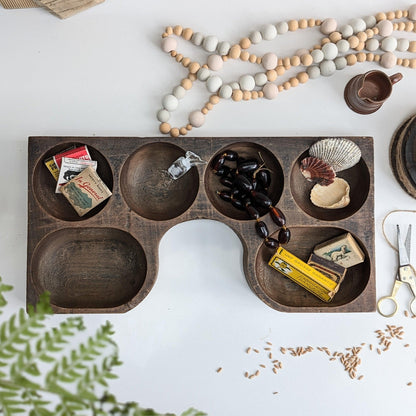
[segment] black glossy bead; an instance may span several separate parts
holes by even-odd
[[[232,150],[228,149],[223,152],[223,156],[226,160],[233,161],[237,160],[238,158],[238,153]]]
[[[289,229],[290,228],[283,227],[279,232],[278,236],[278,240],[280,244],[286,244],[290,241],[291,233]]]
[[[217,191],[217,193],[220,197],[222,199],[225,201],[230,202],[232,198],[231,192],[227,190],[222,190],[224,191]]]
[[[222,176],[220,177],[227,176],[229,174],[230,168],[228,166],[224,165],[222,165],[219,169],[215,171],[215,174],[218,176]]]
[[[279,241],[273,238],[267,237],[264,241],[264,243],[268,248],[277,249],[279,246]]]
[[[253,187],[253,186],[251,182],[248,178],[243,175],[236,175],[235,179],[234,180],[234,185],[243,191],[248,193],[252,191]]]
[[[258,235],[262,238],[267,238],[269,234],[269,232],[267,226],[263,221],[256,221],[255,228]]]
[[[260,192],[256,191],[252,191],[251,194],[252,197],[255,203],[260,206],[263,207],[267,208],[271,206],[272,204],[272,202],[270,198],[266,195]]]
[[[270,215],[272,219],[279,227],[283,227],[286,223],[286,219],[284,215],[281,210],[276,207],[271,206],[269,209]]]
[[[236,208],[241,210],[245,210],[245,206],[241,200],[236,198],[232,198],[231,201],[232,205]]]
[[[212,169],[216,172],[222,167],[225,161],[225,159],[223,155],[219,155],[215,157],[212,163]]]
[[[226,176],[224,176],[220,178],[220,182],[221,184],[230,188],[233,187],[233,180]]]
[[[255,170],[259,167],[259,162],[255,159],[247,159],[249,160],[245,160],[237,164],[237,169],[239,173],[246,173],[251,172]]]
[[[260,217],[259,213],[257,209],[251,205],[245,205],[245,208],[248,214],[251,219],[258,219]]]
[[[264,170],[262,169],[256,173],[256,179],[260,182],[262,186],[266,189],[270,186],[271,180],[271,176],[269,171],[268,170]]]

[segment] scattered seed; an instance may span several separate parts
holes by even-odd
[[[286,349],[283,347],[281,347],[280,350],[282,354],[285,354],[286,353]]]
[[[373,350],[373,346],[371,343],[369,346],[370,351],[371,350]]]
[[[412,382],[408,382],[407,385],[407,386],[411,386],[413,383]]]
[[[378,347],[377,349],[377,352],[380,356],[381,352],[381,351]]]
[[[277,390],[276,392],[273,392],[274,395],[278,394]]]
[[[271,359],[272,361],[273,357],[273,356],[271,352],[268,354],[269,359]]]
[[[362,380],[364,377],[364,375],[360,375],[358,378],[358,380]]]
[[[247,370],[244,374],[244,378],[245,376],[247,379],[248,375],[248,373]]]
[[[250,354],[251,348],[251,347],[248,347],[246,350],[247,355],[249,352]]]
[[[260,371],[258,370],[253,374],[256,376],[258,376],[260,373]]]
[[[404,347],[409,347],[411,345],[409,344],[405,344]]]
[[[266,366],[262,364],[258,365],[263,368],[266,368]]]
[[[265,351],[269,351],[272,349],[269,347],[265,347],[264,349]]]
[[[220,367],[215,371],[218,373],[222,371],[222,367]]]
[[[406,309],[404,312],[405,317],[408,317],[409,315],[408,311]]]
[[[275,374],[277,374],[277,370],[274,366],[272,370]]]
[[[259,353],[259,350],[257,349],[253,349],[254,352]]]
[[[254,373],[253,375],[252,373],[251,375],[247,377],[250,379],[251,379],[255,377]]]
[[[271,346],[274,345],[270,342],[267,342],[265,343]]]
[[[337,360],[335,359],[337,358],[333,357],[329,359],[331,360],[329,361],[332,361]]]

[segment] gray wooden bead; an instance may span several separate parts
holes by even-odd
[[[240,86],[243,91],[250,91],[254,89],[255,85],[255,81],[253,76],[247,74],[245,75],[244,75],[239,78],[239,82]]]
[[[213,93],[217,91],[221,87],[223,82],[221,77],[217,75],[213,75],[208,78],[206,82],[206,86],[209,92]]]
[[[319,77],[321,73],[320,72],[320,68],[317,66],[310,66],[309,68],[308,66],[307,72],[309,76],[309,78],[314,79]]]
[[[334,61],[335,65],[337,70],[341,70],[345,68],[347,66],[347,62],[346,58],[341,56],[342,57],[337,57]]]
[[[167,122],[170,118],[170,113],[166,109],[162,109],[158,111],[157,116],[158,121],[163,122]]]
[[[180,85],[179,85],[175,87],[172,92],[173,92],[173,95],[179,100],[185,97],[186,92],[185,88],[184,88]]]
[[[409,40],[404,38],[401,38],[397,40],[397,45],[396,49],[401,52],[404,52],[408,50],[409,46]]]
[[[363,17],[363,19],[366,24],[366,28],[371,28],[375,26],[377,22],[376,17],[372,15],[367,16]]]
[[[165,95],[162,100],[162,104],[165,109],[170,112],[176,110],[178,106],[178,99],[172,94],[167,94],[169,95]]]
[[[197,46],[200,46],[202,43],[204,39],[204,38],[203,34],[199,32],[194,32],[191,38],[192,43]]]
[[[223,55],[227,55],[231,47],[231,46],[230,42],[224,41],[223,41],[219,43],[217,47],[218,54]]]
[[[219,89],[219,94],[220,98],[228,99],[231,98],[233,89],[232,88],[231,86],[226,84],[226,85],[221,86],[220,91]]]
[[[386,52],[392,52],[396,49],[397,45],[397,41],[395,37],[389,36],[383,39],[381,43],[381,49]]]
[[[205,50],[209,52],[213,52],[216,50],[218,43],[219,42],[217,37],[213,35],[211,35],[205,37],[202,45]]]
[[[346,53],[350,48],[349,42],[345,39],[340,39],[336,44],[336,45],[338,49],[339,53]]]
[[[330,60],[323,60],[319,65],[321,75],[325,76],[329,76],[335,73],[336,69],[336,67],[334,61]]]
[[[316,49],[312,51],[311,54],[314,63],[320,63],[324,58],[324,54],[321,49]]]
[[[232,90],[236,90],[240,89],[240,84],[239,86],[238,82],[234,82],[236,81],[229,83],[229,84],[232,89]]]
[[[346,25],[341,26],[340,31],[341,34],[343,38],[348,38],[354,34],[353,29],[351,25],[346,24]]]
[[[379,47],[379,42],[377,39],[373,38],[370,38],[372,39],[368,39],[365,43],[365,46],[367,50],[371,52],[376,51]]]
[[[284,21],[276,24],[277,33],[279,34],[283,34],[287,33],[289,29],[288,24],[288,23]]]
[[[211,71],[208,69],[203,67],[198,70],[197,75],[198,80],[202,81],[206,81],[209,77],[211,75]]]
[[[365,21],[361,18],[355,18],[351,20],[350,21],[349,23],[352,28],[354,33],[362,32],[366,30],[366,25]]]
[[[269,41],[274,39],[277,35],[277,30],[275,26],[271,24],[266,24],[268,25],[264,25],[261,29],[261,34],[263,39]]]
[[[324,55],[324,59],[327,60],[332,60],[336,58],[338,54],[338,50],[337,46],[333,43],[332,42],[328,42],[322,46],[322,51]]]
[[[261,72],[262,73],[256,73],[254,77],[255,83],[256,85],[261,87],[262,86],[266,84],[268,80],[267,81],[267,76],[265,73]]]
[[[262,35],[260,31],[254,31],[250,33],[249,38],[252,44],[257,44],[261,42],[263,38],[262,39]]]

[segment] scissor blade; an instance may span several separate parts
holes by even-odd
[[[397,225],[397,238],[398,242],[399,258],[399,265],[402,266],[409,265],[410,263],[409,257],[410,257],[411,232],[412,228],[411,223],[408,227],[406,237],[404,242],[401,235],[401,229],[400,225]]]

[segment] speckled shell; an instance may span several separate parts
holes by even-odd
[[[348,183],[343,179],[337,177],[331,185],[323,186],[317,183],[312,189],[310,195],[311,202],[316,206],[323,208],[330,209],[334,209],[343,208],[347,206],[350,202],[350,187]]]
[[[350,140],[345,138],[328,138],[316,142],[310,147],[309,152],[310,155],[322,160],[331,166],[336,173],[347,169],[358,163],[361,157],[361,152],[358,146]]]
[[[302,174],[306,179],[310,181],[314,181],[324,186],[330,185],[333,182],[336,175],[334,169],[329,165],[323,161],[315,157],[310,156],[303,159],[300,163],[300,169]]]

